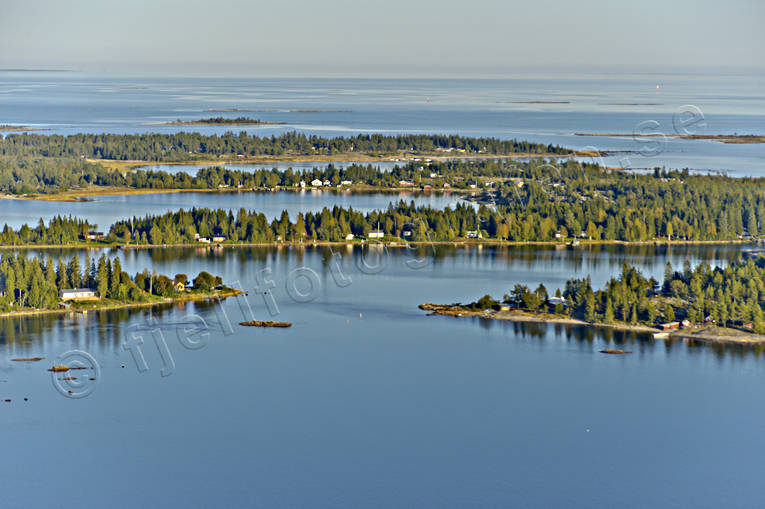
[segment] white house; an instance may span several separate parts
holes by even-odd
[[[346,235],[345,240],[349,241],[354,239],[354,235],[352,233],[348,233],[350,234]]]
[[[467,237],[470,238],[474,238],[481,239],[482,237],[482,235],[480,231],[476,230],[474,231],[468,231],[467,233]]]
[[[368,237],[371,239],[375,238],[376,239],[380,239],[384,237],[384,233],[382,230],[376,229],[370,231]]]
[[[305,181],[300,180],[302,181],[300,181],[300,187],[305,189],[306,185]]]
[[[217,235],[212,237],[212,241],[217,243],[224,242],[226,239],[226,237],[221,235]]]
[[[353,184],[353,181],[351,180],[342,180],[340,184],[345,186],[349,186]]]
[[[314,179],[311,183],[312,186],[316,187],[320,187],[324,184],[323,183],[320,179]]]
[[[96,299],[97,297],[96,293],[94,290],[87,288],[78,288],[74,289],[65,289],[60,291],[60,299],[64,301],[69,300],[81,300]]]

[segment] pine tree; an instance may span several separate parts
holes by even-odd
[[[614,312],[612,300],[609,297],[606,303],[606,305],[604,319],[605,323],[609,323],[609,324],[614,322]]]
[[[56,271],[57,275],[56,282],[59,290],[67,289],[71,288],[69,278],[67,273],[67,269],[62,260],[59,258]]]
[[[630,319],[630,323],[634,325],[635,324],[637,324],[638,320],[638,316],[637,303],[633,302],[631,310]]]
[[[670,304],[666,303],[664,307],[664,320],[667,322],[671,322],[675,320],[675,316],[673,308]]]
[[[96,286],[98,294],[101,298],[106,298],[108,293],[109,283],[109,275],[107,269],[107,264],[106,259],[104,255],[99,258],[97,267],[96,278]]]
[[[117,298],[117,293],[119,288],[121,272],[121,265],[119,257],[115,257],[112,263],[112,267],[108,291],[111,298]]]
[[[70,288],[78,288],[82,286],[82,272],[81,274],[79,255],[74,255],[70,260],[66,270],[69,282]]]
[[[753,332],[757,334],[763,334],[765,331],[765,327],[763,323],[763,314],[762,310],[760,306],[757,302],[752,302],[752,322]]]

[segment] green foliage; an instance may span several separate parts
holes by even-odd
[[[481,311],[489,309],[499,310],[499,302],[491,297],[490,295],[485,295],[477,301],[467,305],[468,308],[474,311]]]
[[[440,150],[447,151],[452,150],[467,153],[501,154],[522,153],[543,154],[547,153],[568,154],[569,150],[554,146],[515,140],[502,140],[495,138],[477,138],[452,135],[407,135],[387,136],[376,134],[331,138],[311,136],[295,132],[269,137],[250,135],[243,131],[237,134],[230,132],[219,136],[188,132],[169,134],[142,134],[132,135],[110,134],[79,134],[67,136],[56,135],[12,134],[0,141],[0,155],[89,158],[119,160],[188,161],[202,157],[243,155],[252,156],[275,155],[329,155],[351,152],[374,153],[392,153],[402,151],[418,153],[433,153]]]
[[[88,271],[86,275],[81,274],[79,256],[75,255],[66,262],[61,259],[55,261],[49,257],[46,261],[37,258],[6,251],[0,259],[0,310],[7,312],[21,308],[54,309],[59,305],[59,290],[83,286],[95,289],[99,297],[131,302],[144,301],[149,297],[148,271],[137,274],[133,281],[126,272],[121,270],[119,258],[107,259],[103,254],[96,262],[92,263],[93,271]],[[153,293],[158,296],[171,297],[176,293],[171,279],[163,275],[154,276]],[[221,279],[205,272],[203,278],[207,285],[203,288],[207,290],[223,283]],[[184,275],[180,274],[175,277],[183,281]]]
[[[206,271],[201,271],[198,275],[193,281],[193,290],[210,291],[216,284],[216,278]]]
[[[569,310],[573,316],[589,322],[597,322],[601,316],[604,323],[613,323],[618,320],[633,324],[644,323],[655,325],[660,318],[664,323],[686,318],[694,322],[700,322],[709,317],[718,324],[740,326],[751,324],[754,332],[765,333],[762,304],[765,300],[765,256],[755,259],[740,260],[725,267],[712,268],[704,262],[693,268],[688,263],[682,273],[673,271],[668,266],[662,285],[652,278],[645,278],[638,269],[625,263],[619,276],[608,281],[602,289],[593,292],[589,279],[571,279],[566,282],[563,295],[569,303]],[[510,294],[505,296],[505,302],[511,303],[522,309],[540,310],[539,290],[531,293],[525,285],[516,284]],[[677,289],[682,286],[680,296]]]

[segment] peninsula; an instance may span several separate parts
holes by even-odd
[[[46,129],[41,128],[35,128],[27,126],[21,125],[5,125],[0,125],[0,132],[6,132],[4,133],[13,132],[27,132],[42,131]]]
[[[487,295],[472,303],[444,305],[426,303],[419,306],[435,315],[466,316],[477,316],[488,319],[575,324],[611,327],[654,333],[657,338],[750,344],[765,343],[765,322],[762,305],[765,300],[765,256],[755,258],[741,259],[725,268],[712,268],[704,262],[693,269],[687,261],[681,271],[675,271],[668,262],[661,284],[652,278],[645,278],[636,268],[624,263],[619,278],[611,278],[602,290],[592,290],[589,278],[568,280],[562,293],[559,288],[553,298],[549,296],[542,283],[534,291],[518,283],[501,301]]]
[[[576,136],[597,137],[633,137],[637,139],[642,138],[651,138],[655,137],[676,138],[690,140],[707,140],[733,144],[765,143],[765,135],[712,134],[708,135],[696,134],[682,134],[672,133],[668,134],[658,133],[644,133],[646,134],[636,133],[631,134],[623,133],[575,133]]]
[[[207,113],[250,113],[255,111],[250,109],[229,108],[227,109],[205,109],[204,112]]]
[[[286,122],[268,121],[264,121],[247,117],[225,118],[227,117],[214,117],[216,118],[211,118],[187,121],[179,119],[178,120],[164,123],[161,125],[210,125],[233,126],[268,125],[284,125]]]
[[[0,313],[1,317],[51,313],[84,312],[118,308],[151,306],[176,302],[213,299],[239,295],[240,291],[224,286],[221,279],[203,271],[190,282],[186,274],[177,274],[172,278],[145,270],[132,277],[122,269],[119,257],[110,259],[103,255],[97,260],[91,260],[86,256],[83,266],[79,256],[74,256],[67,261],[50,258],[43,260],[8,251],[0,261]]]

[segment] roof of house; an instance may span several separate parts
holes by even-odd
[[[76,288],[74,289],[65,289],[61,290],[61,294],[83,293],[91,293],[95,294],[95,290],[88,288]]]

